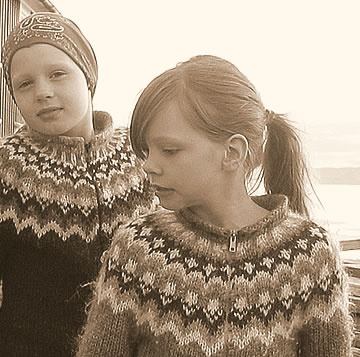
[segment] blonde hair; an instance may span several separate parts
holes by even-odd
[[[295,130],[285,117],[266,110],[257,91],[245,75],[241,73],[235,65],[221,58],[209,55],[195,56],[185,62],[180,63],[175,67],[166,71],[151,81],[141,94],[133,111],[130,129],[131,140],[134,151],[140,158],[145,158],[147,149],[146,135],[149,124],[156,114],[171,103],[176,102],[184,117],[195,127],[203,131],[212,139],[216,141],[224,141],[232,135],[239,133],[247,138],[249,145],[249,151],[245,163],[246,177],[249,181],[256,167],[260,167],[258,181],[263,179],[265,188],[268,193],[282,193],[288,196],[292,208],[296,211],[307,214],[304,190],[304,176],[307,172],[301,150],[301,143]]]

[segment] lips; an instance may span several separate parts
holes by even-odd
[[[173,189],[162,186],[155,184],[154,184],[151,186],[155,189],[156,193],[161,194],[167,194],[175,191]]]
[[[53,118],[60,113],[63,109],[60,107],[48,107],[40,110],[37,114],[37,116],[43,119],[49,119]]]

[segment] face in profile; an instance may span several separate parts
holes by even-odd
[[[210,140],[204,132],[195,128],[184,117],[176,104],[171,104],[154,117],[148,127],[146,139],[148,152],[144,167],[154,187],[163,207],[174,210],[189,207],[200,210],[210,208],[216,201],[217,187],[219,187],[222,173],[221,164],[224,152],[224,145]]]
[[[31,128],[43,134],[50,135],[82,136],[82,132],[88,125],[92,125],[92,114],[91,95],[84,74],[74,61],[64,52],[53,46],[46,44],[35,44],[28,47],[22,48],[14,54],[11,64],[11,82],[16,103],[24,119]]]

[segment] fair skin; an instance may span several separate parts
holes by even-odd
[[[24,119],[29,127],[43,134],[53,136],[59,135],[84,138],[85,142],[89,142],[94,134],[92,115],[92,101],[91,94],[88,88],[85,76],[75,62],[64,52],[53,46],[46,44],[35,44],[28,47],[22,48],[14,54],[11,64],[11,80],[16,103]]]
[[[243,163],[247,154],[247,141],[241,134],[235,135],[223,142],[216,142],[212,140],[203,132],[195,128],[183,117],[176,104],[172,103],[164,110],[159,112],[153,119],[149,125],[147,133],[147,140],[148,154],[144,166],[160,200],[161,206],[174,211],[184,208],[189,208],[202,220],[227,229],[239,229],[256,222],[269,212],[254,203],[248,195],[244,183],[244,176]]]

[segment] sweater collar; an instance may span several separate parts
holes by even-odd
[[[59,162],[68,163],[75,165],[81,165],[85,164],[84,150],[86,150],[91,156],[98,157],[113,140],[114,129],[111,116],[107,112],[94,111],[94,130],[95,134],[89,143],[85,143],[85,141],[82,137],[56,136],[45,135],[32,129],[26,124],[19,129],[16,135],[24,140],[24,143],[34,148],[45,155]]]
[[[53,144],[53,145],[64,144],[71,146],[85,145],[85,140],[81,137],[74,137],[58,135],[59,136],[52,136],[41,133],[35,130],[30,128],[27,124],[23,124],[25,125],[18,131],[25,136],[31,136],[34,142]],[[99,111],[94,111],[94,138],[89,142],[93,144],[96,143],[101,145],[108,140],[113,130],[112,119],[108,113]]]
[[[265,209],[269,210],[269,213],[259,221],[254,224],[244,227],[242,229],[234,231],[210,224],[201,220],[193,213],[188,209],[180,210],[177,214],[181,221],[195,231],[210,238],[212,237],[217,240],[222,237],[227,239],[231,234],[235,234],[238,237],[242,237],[242,239],[250,238],[253,234],[259,235],[264,234],[278,225],[285,219],[288,217],[289,211],[288,198],[283,195],[265,195],[261,196],[255,196],[251,197],[253,201]]]

